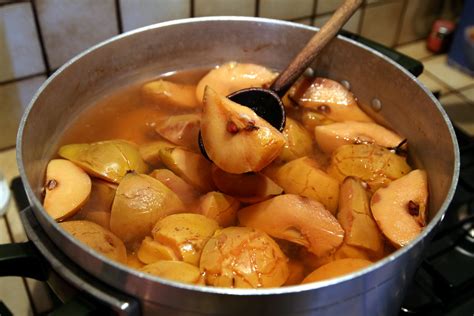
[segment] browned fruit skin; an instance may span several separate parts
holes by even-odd
[[[339,209],[337,216],[338,220],[345,232],[345,241],[348,245],[360,247],[377,253],[381,252],[383,247],[383,238],[372,216],[369,206],[369,202],[366,190],[358,179],[351,177],[347,177],[342,184],[340,192]]]
[[[48,164],[46,172],[45,187],[45,196],[43,205],[47,213],[55,220],[60,221],[65,219],[75,214],[87,201],[91,192],[91,180],[87,173],[70,161],[63,159],[53,159]]]
[[[96,251],[104,255],[113,260],[126,264],[127,260],[126,248],[122,241],[115,235],[111,232],[92,222],[80,220],[82,221],[69,221],[60,223],[60,226],[74,237]]]
[[[187,85],[170,82],[165,80],[159,79],[160,80],[152,81],[142,86],[142,96],[145,102],[153,104],[160,108],[173,111],[178,110],[192,110],[199,109],[201,106],[200,100],[196,99],[196,92],[195,94],[196,87],[193,85]]]
[[[122,180],[118,187],[112,207],[110,223],[111,230],[125,242],[129,242],[141,240],[150,233],[154,224],[160,219],[168,215],[185,211],[184,205],[176,194],[159,181],[150,176],[141,174],[129,173]]]
[[[233,226],[237,224],[237,212],[240,207],[240,202],[236,199],[220,192],[212,191],[206,194],[200,198],[199,204],[197,209],[197,213],[201,214],[216,221],[221,227],[226,227]]]
[[[287,193],[295,194],[311,198],[323,204],[332,214],[336,213],[339,195],[339,182],[324,172],[316,161],[308,157],[303,157],[291,161],[280,167],[275,170],[269,172],[268,175]]]
[[[373,193],[379,188],[388,184],[392,181],[401,177],[411,171],[411,167],[406,163],[406,158],[398,155],[385,148],[371,144],[361,144],[357,145],[345,145],[338,148],[333,152],[330,165],[327,173],[342,183],[347,176],[353,176],[358,178],[368,184],[368,189]]]
[[[174,250],[180,260],[198,266],[202,250],[207,241],[219,227],[216,221],[199,214],[184,213],[170,215],[158,221],[154,226],[152,232],[154,240]]]
[[[200,262],[200,268],[205,274],[206,284],[220,287],[243,288],[258,288],[277,287],[283,285],[287,279],[289,274],[287,259],[274,240],[265,233],[261,231],[246,227],[229,227],[218,231],[207,243],[203,250]]]
[[[160,159],[162,160],[163,164],[188,183],[194,186],[198,191],[205,192],[212,191],[214,188],[211,175],[211,163],[200,154],[181,148],[166,148],[160,151]]]
[[[134,171],[138,173],[147,173],[148,167],[141,157],[137,146],[131,142],[123,140],[109,140],[86,144],[71,144],[62,146],[59,150],[58,154],[62,157],[67,159],[75,163],[91,175],[116,183],[119,183],[122,178],[130,171]]]
[[[301,106],[307,108],[311,109],[333,121],[347,121],[349,120],[365,122],[372,122],[372,119],[360,109],[353,94],[340,84],[338,82],[325,78],[317,77],[310,82],[301,82],[302,89],[296,89],[294,94],[289,96]],[[305,80],[310,81],[310,79],[306,79]]]
[[[372,213],[381,231],[397,249],[406,245],[419,235],[426,223],[426,213],[428,197],[428,184],[426,171],[417,169],[412,171],[408,174],[392,182],[386,187],[378,189],[371,198],[371,207]]]
[[[152,274],[152,275],[171,280],[191,284],[200,285],[204,285],[201,274],[199,268],[195,266],[185,262],[179,261],[170,261],[162,260],[154,263],[143,266],[140,270],[146,273]]]
[[[360,270],[372,264],[372,262],[367,260],[361,259],[347,258],[345,259],[341,259],[330,262],[320,267],[307,276],[302,282],[303,284],[308,283],[329,279],[341,276]]]
[[[205,91],[204,99],[203,112],[201,122],[201,133],[204,146],[209,158],[221,169],[227,172],[237,174],[260,171],[278,157],[285,144],[285,140],[282,134],[267,122],[261,118],[249,108],[238,104],[215,92],[212,88],[208,87]]]
[[[395,148],[403,141],[402,137],[382,126],[371,122],[365,122],[347,121],[327,125],[317,126],[314,131],[315,135],[315,139],[320,149],[325,153],[330,154],[339,147],[348,144],[359,144],[363,143],[372,144],[376,144],[383,147],[391,148]]]
[[[290,241],[306,247],[311,252],[319,256],[323,256],[334,251],[342,243],[344,235],[344,231],[333,215],[320,203],[311,199],[291,194],[284,194],[263,202],[249,206],[239,210],[238,215],[239,221],[242,225],[255,228],[263,231],[273,237]]]

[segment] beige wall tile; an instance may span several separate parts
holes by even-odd
[[[343,27],[343,29],[354,33],[358,33],[359,25],[362,13],[362,12],[361,8],[360,10],[356,11],[353,16],[349,19]],[[326,14],[328,15],[319,16],[315,18],[314,22],[314,26],[321,27],[328,21],[331,16],[331,14]]]
[[[424,38],[428,35],[431,25],[436,16],[435,13],[436,9],[432,6],[436,6],[437,1],[429,0],[408,0],[406,10],[402,21],[402,25],[399,38],[397,43],[404,43]]]
[[[41,26],[49,62],[52,68],[57,68],[76,55],[86,49],[106,39],[118,34],[118,29],[115,5],[114,0],[104,0],[100,1],[90,0],[73,1],[55,0],[37,0],[36,2],[40,24]]]
[[[460,93],[474,105],[474,86],[469,88],[461,90]],[[472,115],[474,116],[474,109],[473,107],[473,111]]]
[[[425,72],[425,73],[421,74],[418,78],[422,83],[424,85],[431,91],[433,92],[438,91],[440,91],[442,95],[448,93],[451,89],[447,86],[438,80],[436,78]]]
[[[219,15],[242,16],[255,16],[255,0],[231,0],[233,1],[225,0],[195,0],[194,5],[194,12],[195,16],[212,16]]]
[[[133,0],[120,0],[121,13],[124,32],[140,27],[156,23],[165,21],[190,17],[190,0],[143,0],[139,1]]]
[[[14,145],[16,140],[16,136],[19,120],[24,110],[30,101],[32,97],[41,84],[45,81],[45,76],[39,76],[33,78],[5,85],[0,85],[0,98],[1,102],[0,109],[0,126],[2,127],[2,131],[0,134],[0,149]]]
[[[335,10],[342,4],[344,0],[317,0],[316,13],[317,15],[331,12]]]
[[[418,41],[414,43],[407,44],[400,46],[396,46],[396,50],[406,55],[416,59],[420,60],[424,59],[433,55],[433,53],[429,51],[426,47],[426,41],[422,40],[423,41]]]
[[[296,19],[298,18],[312,16],[313,12],[313,8],[314,0],[296,0],[292,1],[284,0],[260,0],[259,16],[280,19]]]
[[[474,136],[474,105],[470,104],[462,97],[456,93],[452,93],[441,98],[440,101],[447,113],[450,119],[458,126],[470,135]]]
[[[45,68],[33,16],[31,4],[26,2],[25,3],[11,4],[0,7],[0,81],[10,80],[21,77],[44,72]]]
[[[362,22],[361,35],[370,39],[388,46],[392,46],[395,44],[397,29],[403,5],[402,2],[397,1],[393,2],[383,3],[379,5],[366,8]]]
[[[470,85],[474,83],[474,79],[468,75],[462,72],[455,68],[451,67],[447,64],[447,58],[445,54],[440,56],[434,57],[424,62],[425,71],[428,72],[444,83],[448,86],[454,89],[461,89]]]

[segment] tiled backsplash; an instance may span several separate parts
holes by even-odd
[[[343,0],[99,0],[42,0],[18,1],[0,0],[0,128],[0,149],[14,145],[16,131],[21,114],[36,90],[47,77],[70,58],[87,48],[107,38],[138,27],[169,20],[197,16],[222,15],[234,15],[257,16],[289,20],[310,25],[321,26]],[[431,23],[428,18],[419,15],[426,12],[426,8],[433,5],[434,0],[366,0],[363,6],[346,24],[345,29],[390,46],[406,43],[426,36],[427,28],[418,25],[425,20],[427,25]]]

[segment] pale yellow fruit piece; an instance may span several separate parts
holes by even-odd
[[[188,204],[195,202],[200,196],[200,192],[196,190],[193,186],[189,184],[171,171],[167,169],[156,169],[150,173],[150,176],[160,181],[176,194],[180,198],[183,203]]]
[[[120,182],[127,172],[134,171],[138,173],[147,173],[148,167],[141,157],[137,146],[130,142],[123,140],[109,140],[107,141],[102,141],[89,144],[71,144],[62,146],[59,150],[59,155],[75,163],[91,175],[116,183]]]
[[[201,79],[196,88],[196,95],[198,100],[203,100],[204,91],[206,86],[209,86],[219,94],[226,96],[234,92],[245,88],[256,87],[261,87],[265,85],[269,85],[276,77],[278,74],[262,66],[254,64],[232,62],[228,62],[213,69]]]
[[[261,231],[247,227],[229,227],[218,231],[206,244],[203,250],[200,262],[200,268],[205,274],[206,284],[218,287],[245,288],[259,288],[278,287],[284,284],[289,275],[287,259],[275,241],[265,233]]]
[[[327,154],[331,154],[335,149],[343,145],[350,144],[359,144],[363,143],[374,144],[389,148],[395,148],[403,141],[402,137],[386,128],[378,124],[370,122],[366,122],[346,121],[347,122],[342,122],[319,126],[316,127],[314,131],[317,144],[320,149]]]
[[[342,183],[345,178],[349,176],[357,177],[368,185],[368,190],[373,193],[380,187],[385,186],[392,181],[401,177],[411,171],[411,167],[406,163],[406,158],[398,155],[385,148],[372,144],[361,144],[357,145],[344,145],[336,149],[331,156],[331,162],[328,168],[328,173],[333,177]]]
[[[89,221],[93,222],[105,228],[106,229],[110,229],[110,224],[111,212],[109,211],[89,211],[84,215],[83,219]]]
[[[240,202],[234,198],[220,192],[212,191],[206,194],[200,198],[198,209],[198,213],[203,215],[216,221],[220,227],[225,227],[232,226],[236,224],[237,220],[237,212],[240,207]]]
[[[91,248],[112,260],[120,262],[125,264],[127,261],[127,255],[125,245],[116,235],[97,224],[87,221],[80,220],[78,221],[67,221],[59,224],[61,227],[75,238],[82,242]]]
[[[197,151],[199,150],[198,143],[198,138],[200,127],[200,123],[201,119],[199,114],[185,114],[183,115],[176,115],[167,117],[157,121],[155,130],[159,135],[175,144]]]
[[[314,132],[316,126],[331,124],[335,122],[335,121],[329,119],[323,115],[309,109],[301,109],[301,122],[306,129],[312,133]]]
[[[338,248],[334,254],[334,259],[336,260],[350,258],[358,259],[371,260],[371,256],[369,252],[365,249],[354,246],[349,245],[345,242],[343,242],[343,244]]]
[[[339,193],[339,185],[338,181],[334,179],[322,170],[316,161],[308,157],[303,157],[291,161],[280,167],[271,175],[272,179],[287,193],[295,194],[311,198],[321,203],[333,214],[336,212],[338,203]]]
[[[349,120],[365,122],[372,122],[372,119],[360,109],[353,94],[338,82],[325,78],[317,77],[313,79],[305,79],[308,80],[312,80],[302,94],[289,95],[290,97],[303,107],[309,108],[325,116],[329,119],[335,121],[345,121]],[[298,90],[303,90],[307,83],[302,83],[303,87]]]
[[[45,196],[43,205],[47,213],[55,220],[60,221],[74,215],[87,201],[91,192],[91,180],[87,173],[70,161],[62,159],[53,159],[48,163],[46,172],[45,187]]]
[[[160,260],[179,260],[178,256],[174,253],[173,249],[158,242],[147,236],[142,242],[137,252],[137,258],[145,264],[150,264]]]
[[[143,267],[144,265],[138,258],[136,254],[137,253],[130,253],[128,254],[127,255],[127,263],[126,261],[127,266],[128,266],[135,269],[139,269]]]
[[[215,92],[212,88],[208,87],[205,91],[203,111],[201,122],[201,133],[204,146],[209,157],[219,168],[227,172],[232,173],[239,174],[247,172],[258,172],[271,163],[281,152],[285,144],[285,139],[281,133],[249,108],[238,104]]]
[[[141,156],[144,161],[148,164],[154,167],[159,167],[161,164],[160,154],[160,150],[166,148],[173,148],[178,146],[170,142],[162,140],[158,140],[140,145],[139,150]]]
[[[112,207],[110,223],[111,230],[125,242],[130,242],[140,240],[149,234],[154,224],[161,218],[174,213],[184,212],[184,206],[178,196],[161,182],[150,176],[141,174],[129,173],[123,179],[119,185],[116,194]]]
[[[320,267],[311,273],[304,279],[302,283],[310,283],[342,276],[365,268],[372,264],[372,262],[364,259],[347,258],[345,259],[341,259],[330,262],[327,264]]]
[[[377,225],[374,220],[370,211],[367,193],[360,180],[352,177],[347,177],[341,186],[339,204],[339,210],[337,214],[337,218],[345,232],[345,241],[348,245],[357,246],[374,252],[378,252],[382,251],[383,245],[383,237],[379,230]]]
[[[291,118],[287,117],[285,127],[283,131],[283,135],[285,139],[285,144],[283,149],[278,158],[282,161],[287,162],[301,157],[310,155],[313,150],[313,144],[311,134],[302,126],[297,122]]]
[[[152,233],[154,240],[174,250],[175,253],[178,254],[180,260],[198,266],[202,250],[204,246],[209,239],[219,227],[216,221],[199,214],[184,213],[171,215],[159,220],[153,228]]]
[[[261,201],[282,193],[283,189],[268,177],[261,173],[255,173],[233,174],[226,172],[216,166],[212,166],[212,179],[217,188],[222,192],[232,196],[244,202],[253,202],[253,203]]]
[[[196,87],[193,85],[188,85],[175,83],[161,79],[144,84],[141,89],[143,99],[146,103],[150,103],[156,105],[160,108],[174,110],[194,110],[200,108],[201,104],[199,100],[196,97]]]
[[[284,194],[260,203],[256,204],[240,209],[238,213],[239,222],[243,225],[261,230],[273,237],[290,241],[306,247],[311,252],[318,256],[322,256],[334,251],[343,241],[344,235],[344,231],[334,216],[320,203],[314,200],[293,194]]]
[[[198,285],[204,285],[199,268],[185,262],[177,261],[167,261],[163,260],[147,265],[140,269],[141,271],[163,278],[179,282]]]
[[[417,169],[398,179],[393,181],[386,187],[378,189],[371,198],[371,207],[372,213],[381,231],[391,242],[397,248],[403,247],[419,235],[426,223],[426,212],[428,197],[428,183],[426,171]]]
[[[92,190],[89,198],[87,202],[80,210],[76,215],[74,219],[84,219],[98,224],[107,229],[110,229],[110,214],[112,205],[117,187],[117,185],[95,178],[97,179],[92,180]]]
[[[166,148],[160,151],[160,156],[162,161],[165,165],[167,167],[184,180],[202,192],[212,191],[214,187],[211,175],[211,162],[210,162],[200,154],[181,148]]]

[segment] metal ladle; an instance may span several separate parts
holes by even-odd
[[[298,78],[303,74],[319,53],[337,34],[340,29],[361,5],[364,0],[346,0],[334,13],[331,17],[309,41],[306,45],[291,62],[283,72],[281,72],[268,89],[262,88],[248,88],[237,91],[226,97],[241,105],[249,107],[259,116],[263,118],[279,131],[283,131],[285,125],[286,117],[284,107],[281,99]],[[200,132],[199,134],[199,146],[203,155],[208,158],[202,139]]]

